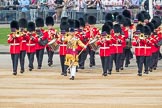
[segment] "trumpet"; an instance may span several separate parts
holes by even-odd
[[[111,40],[111,35],[107,35],[106,38],[106,40]]]
[[[139,37],[139,39],[144,40],[146,38],[144,34],[140,34]]]
[[[22,36],[22,33],[19,31],[17,31],[13,33],[13,38],[16,38]]]

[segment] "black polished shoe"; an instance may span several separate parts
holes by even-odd
[[[119,69],[124,70],[124,68],[122,67]]]
[[[61,75],[64,75],[64,72],[62,72]]]
[[[90,68],[91,67],[94,65],[90,64]]]
[[[125,64],[125,67],[128,67],[128,64]]]
[[[117,72],[119,72],[118,68],[116,71]]]
[[[81,66],[77,69],[85,69],[83,68],[85,67]]]
[[[107,73],[104,73],[101,75],[106,76],[107,76]]]
[[[152,72],[152,68],[150,68],[149,71]]]
[[[67,73],[64,73],[64,76],[67,76]]]
[[[24,70],[20,70],[20,73],[24,73]]]
[[[141,76],[142,76],[142,73],[139,73],[136,75]]]
[[[148,71],[145,71],[144,74],[149,74]]]
[[[37,69],[41,69],[40,65],[39,67],[38,65]]]
[[[74,80],[74,76],[73,75],[70,79],[70,80]]]
[[[32,71],[32,68],[29,68],[29,71]]]
[[[14,74],[16,77],[17,73],[18,72],[13,72],[13,76]]]
[[[154,70],[156,70],[156,67],[154,67]]]

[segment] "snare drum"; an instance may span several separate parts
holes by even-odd
[[[56,39],[52,39],[54,40],[51,40],[48,44],[52,51],[54,51],[58,50],[59,46],[59,43],[58,45],[56,41],[58,40]]]
[[[94,40],[90,41],[89,45],[91,48],[91,49],[95,51],[98,50],[99,46],[98,48],[96,41],[97,43],[97,39],[92,39]]]

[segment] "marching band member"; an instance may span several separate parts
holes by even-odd
[[[115,53],[114,55],[114,59],[116,67],[116,72],[119,72],[120,66],[120,61],[121,63],[120,59],[121,61],[121,56],[123,52],[123,47],[122,46],[124,41],[123,40],[123,36],[122,38],[121,32],[122,32],[120,24],[115,24],[114,27],[114,35],[112,35],[113,39],[112,37],[112,49],[114,49]],[[112,59],[111,62],[112,64]]]
[[[8,42],[10,45],[10,52],[12,61],[13,71],[13,75],[17,75],[17,72],[18,60],[20,52],[20,43],[22,39],[20,36],[19,31],[19,26],[17,21],[13,21],[10,23],[11,33],[7,36],[10,36],[8,38]]]
[[[29,63],[28,68],[29,66],[29,71],[33,71],[31,70],[34,69],[33,63],[34,61],[34,57],[36,50],[36,44],[38,43],[38,39],[36,34],[35,31],[35,23],[33,22],[29,22],[27,26],[27,30],[28,32],[26,35],[26,43],[27,47],[26,50],[28,58]]]
[[[23,73],[24,71],[25,58],[26,54],[26,37],[27,29],[26,31],[27,25],[27,20],[25,18],[21,18],[19,21],[20,32],[22,37],[22,41],[20,43],[20,64],[21,68],[20,73]]]
[[[102,27],[102,32],[101,37],[99,41],[97,41],[97,45],[100,46],[99,54],[100,56],[102,67],[103,71],[102,75],[105,76],[107,76],[107,74],[111,74],[111,72],[109,72],[110,68],[109,69],[110,61],[111,52],[110,49],[110,45],[112,44],[111,39],[110,33],[111,27],[108,25],[104,24]]]
[[[36,27],[37,27],[36,31],[38,38],[38,43],[36,45],[36,55],[38,66],[38,67],[36,68],[41,69],[42,65],[43,58],[44,52],[44,48],[45,50],[46,45],[48,42],[48,32],[43,29],[44,25],[44,20],[43,19],[38,17],[36,20]]]
[[[151,32],[149,31],[151,31],[149,27],[147,26],[143,26],[143,28],[141,24],[139,24],[137,25],[138,29],[137,27],[138,31],[140,28],[140,35],[137,37],[138,36],[134,37],[134,39],[132,43],[133,46],[135,46],[135,53],[137,61],[138,70],[138,74],[136,75],[141,76],[142,76],[142,73],[143,63],[145,67],[145,72],[143,73],[148,74],[149,60],[152,53],[151,52],[151,44],[152,44],[150,40],[148,38]]]
[[[65,58],[67,46],[67,41],[66,43],[65,38],[68,38],[66,36],[69,31],[69,26],[67,22],[61,22],[60,26],[61,34],[60,34],[58,39],[57,42],[59,45],[59,51],[61,66],[61,71],[62,69],[61,75],[67,76],[67,71],[66,71],[68,67],[68,66],[64,64],[65,62]]]
[[[46,18],[46,24],[48,28],[48,41],[49,43],[52,39],[56,38],[54,39],[58,38],[57,35],[57,31],[58,30],[54,29],[53,25],[54,27],[54,21],[53,17],[49,16],[47,17]],[[52,49],[48,46],[46,48],[48,56],[48,64],[50,67],[53,63],[53,60],[54,50]]]
[[[99,29],[95,27],[96,22],[96,18],[93,16],[89,16],[88,19],[89,29],[86,34],[87,36],[87,38],[88,36],[90,40],[92,40],[98,35],[100,35]],[[90,47],[90,46],[87,47],[90,57],[90,67],[97,65],[95,63],[95,51],[93,51]]]
[[[80,23],[80,28],[78,32],[79,34],[78,33],[79,39],[83,42],[81,43],[87,44],[89,40],[89,37],[86,36],[86,32],[84,19],[82,18],[79,19]],[[78,49],[77,49],[80,54],[81,51],[81,54],[79,56],[79,67],[77,68],[81,69],[84,69],[85,61],[87,57],[87,51],[85,48],[82,52],[82,47],[80,46],[78,46]]]
[[[70,80],[74,80],[74,78],[76,74],[76,66],[78,66],[78,54],[77,49],[78,45],[84,47],[82,48],[86,48],[86,45],[83,44],[76,35],[75,35],[78,30],[80,26],[79,21],[77,20],[75,20],[74,25],[74,29],[71,29],[68,37],[64,39],[66,40],[65,41],[67,42],[67,50],[65,60],[65,65],[69,66],[70,72],[71,76],[70,74]],[[75,29],[76,31],[73,30]]]

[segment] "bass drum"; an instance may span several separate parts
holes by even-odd
[[[51,49],[53,52],[57,50],[58,50],[59,46],[59,43],[58,45],[56,41],[58,40],[56,39],[54,39],[52,40],[48,43],[48,45]]]
[[[94,39],[90,41],[89,45],[91,49],[95,51],[98,50],[99,47],[98,47],[96,43],[97,41],[97,39]]]

